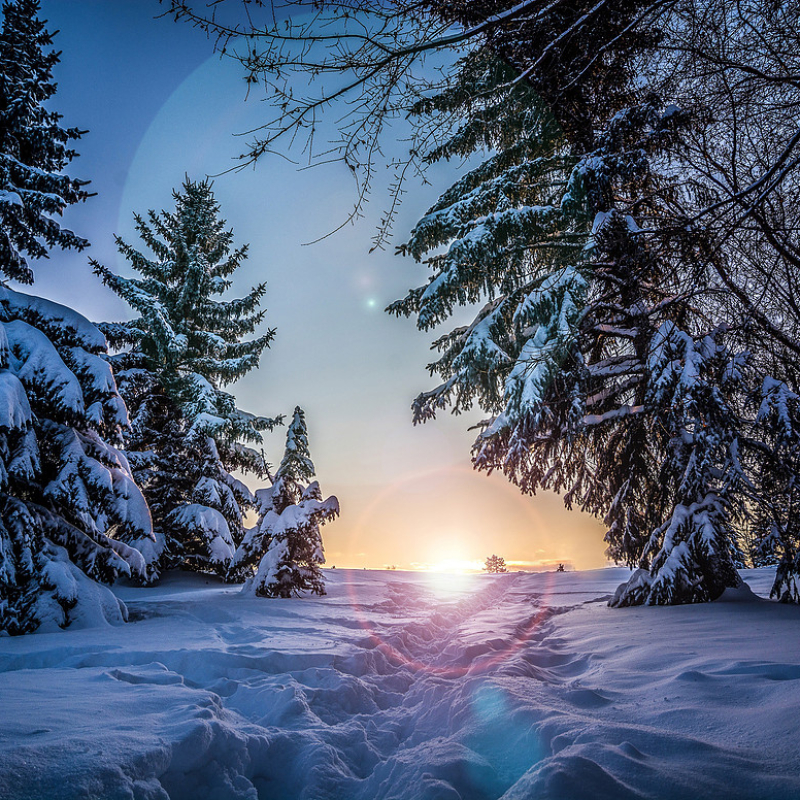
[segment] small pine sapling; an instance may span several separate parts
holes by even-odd
[[[325,557],[319,527],[339,515],[339,505],[336,497],[323,498],[317,481],[306,484],[314,475],[314,466],[310,457],[304,413],[298,406],[288,429],[285,453],[271,487],[256,492],[259,515],[258,524],[247,533],[236,553],[233,569],[241,576],[250,574],[244,591],[265,597],[293,597],[306,590],[319,595],[325,595],[324,578],[321,569]]]
[[[492,554],[491,556],[487,557],[483,570],[491,574],[504,573],[508,572],[505,562],[503,557]]]

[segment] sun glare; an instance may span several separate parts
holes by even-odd
[[[417,569],[427,573],[426,582],[434,591],[450,595],[460,595],[466,592],[475,591],[475,576],[483,572],[484,561],[467,558],[464,552],[452,552],[452,548],[449,555],[443,558],[433,558],[430,563],[417,565]]]
[[[448,558],[426,567],[426,571],[446,573],[465,574],[481,572],[484,565],[482,561],[475,559],[466,559]]]

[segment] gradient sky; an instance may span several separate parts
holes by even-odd
[[[130,317],[129,309],[93,276],[87,262],[89,255],[117,272],[133,274],[113,244],[113,233],[137,244],[131,214],[173,207],[171,192],[185,179],[216,175],[213,189],[237,244],[250,243],[250,255],[235,280],[240,294],[262,279],[268,282],[266,324],[278,331],[259,368],[231,388],[243,409],[264,415],[289,414],[297,403],[306,410],[312,455],[323,492],[339,496],[343,516],[322,530],[329,565],[413,568],[480,562],[494,552],[518,569],[543,566],[562,560],[582,569],[605,565],[601,524],[581,512],[564,510],[561,499],[549,493],[527,498],[501,477],[473,472],[468,453],[474,434],[465,430],[482,415],[442,418],[413,428],[409,405],[418,392],[434,384],[425,369],[433,336],[416,331],[413,321],[389,317],[381,309],[425,280],[425,268],[386,252],[367,253],[386,196],[377,191],[365,219],[314,245],[304,245],[338,227],[356,198],[356,188],[343,164],[304,169],[275,156],[246,171],[222,175],[245,141],[232,135],[258,125],[266,110],[253,92],[245,103],[245,84],[238,64],[213,55],[211,43],[191,27],[156,18],[161,8],[156,0],[43,0],[42,8],[63,58],[55,73],[60,88],[50,105],[64,115],[64,124],[90,130],[76,146],[81,156],[71,164],[70,174],[90,180],[97,197],[67,212],[66,224],[93,243],[88,253],[58,253],[36,267],[36,293],[73,307],[95,321]],[[398,243],[457,173],[453,165],[432,169],[429,186],[410,185],[395,229]],[[275,463],[281,459],[285,432],[280,428],[265,441],[268,457]]]

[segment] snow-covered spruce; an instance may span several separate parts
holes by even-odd
[[[241,411],[223,387],[257,367],[261,354],[274,336],[273,330],[246,341],[264,319],[260,305],[266,286],[261,283],[242,299],[219,299],[231,285],[231,275],[246,256],[246,246],[233,250],[233,232],[225,229],[210,183],[186,181],[174,195],[176,211],[149,212],[147,220],[136,214],[137,231],[153,256],[149,257],[117,237],[118,248],[141,278],[122,278],[93,261],[94,269],[111,289],[128,302],[140,316],[129,322],[100,325],[117,353],[110,357],[132,419],[125,445],[135,477],[145,493],[153,515],[155,530],[164,549],[159,568],[188,568],[227,576],[236,547],[244,537],[243,515],[255,502],[248,488],[229,473],[236,468],[263,477],[268,473],[262,456],[247,444],[261,444],[263,430],[271,430],[276,421]]]
[[[310,457],[304,413],[298,406],[288,429],[285,453],[271,487],[256,491],[259,516],[257,525],[247,533],[236,554],[235,570],[241,577],[250,574],[243,592],[268,597],[291,597],[307,590],[320,595],[325,594],[324,579],[320,566],[325,562],[320,527],[339,514],[339,501],[333,496],[323,500],[318,481],[307,483],[314,475],[314,467]]]
[[[122,574],[145,580],[155,554],[150,515],[125,458],[115,446],[128,419],[108,364],[102,359],[107,344],[101,332],[76,312],[50,301],[16,292],[0,282],[0,632],[18,634],[102,617],[121,620],[125,612],[110,592],[95,581],[109,583]],[[60,115],[41,106],[56,92],[51,73],[59,54],[42,52],[51,42],[34,0],[4,2],[0,47],[0,273],[29,284],[34,278],[26,257],[44,257],[52,246],[83,248],[89,243],[59,225],[56,219],[67,205],[86,198],[82,182],[63,174],[74,154],[66,144],[80,135],[76,129],[65,130],[59,126]]]
[[[599,119],[588,150],[581,152],[559,126],[531,86],[486,47],[465,57],[455,85],[419,105],[419,112],[460,114],[462,126],[427,157],[431,160],[469,155],[482,146],[492,151],[486,160],[452,186],[417,224],[404,250],[431,267],[431,279],[388,310],[415,317],[424,331],[449,319],[457,305],[484,303],[471,325],[455,328],[434,342],[443,355],[429,369],[443,378],[440,386],[419,396],[414,405],[415,421],[423,421],[449,405],[457,413],[476,403],[490,416],[473,449],[476,468],[502,471],[526,493],[548,488],[562,493],[568,506],[578,505],[606,520],[610,556],[648,570],[648,584],[617,599],[619,603],[677,603],[711,599],[737,580],[731,559],[733,518],[741,505],[737,483],[726,482],[735,459],[743,387],[731,380],[724,400],[713,383],[726,368],[707,368],[702,387],[682,385],[671,394],[666,383],[670,368],[685,378],[695,370],[694,356],[708,347],[708,316],[689,302],[702,276],[687,290],[686,277],[703,258],[702,231],[675,242],[669,204],[670,178],[657,171],[679,136],[679,118],[662,111],[653,98]],[[679,339],[667,364],[657,364],[650,358],[668,329]],[[725,423],[719,439],[700,435],[698,427],[706,417]],[[632,214],[646,197],[648,230],[644,233]],[[673,393],[690,404],[683,417],[672,410]],[[707,363],[722,364],[721,354]]]
[[[145,580],[156,555],[150,516],[145,500],[134,482],[124,455],[109,442],[118,441],[128,418],[105,355],[105,338],[95,326],[71,309],[0,286],[0,630],[15,635],[57,625],[65,628],[75,617],[94,615],[98,609],[118,619],[125,615],[109,592],[92,581],[110,583],[121,574]]]
[[[756,420],[756,436],[763,445],[759,450],[753,481],[758,488],[759,502],[755,504],[753,523],[749,532],[749,556],[754,566],[777,566],[771,596],[786,602],[800,603],[800,396],[789,388],[785,382],[768,376],[763,381],[757,396],[759,402]]]
[[[670,322],[664,323],[651,344],[646,405],[652,410],[653,430],[651,440],[662,455],[658,473],[662,489],[661,495],[650,498],[666,509],[665,519],[651,532],[639,560],[643,567],[616,591],[610,605],[668,604],[714,600],[727,588],[737,587],[741,582],[735,568],[735,522],[745,516],[742,484],[748,482],[738,458],[742,424],[732,401],[742,397],[741,372],[747,361],[742,355],[731,353],[724,345],[724,331],[716,331],[697,341]]]
[[[67,144],[81,136],[76,128],[65,129],[60,126],[61,115],[42,106],[57,91],[52,79],[52,69],[60,60],[57,51],[43,52],[53,44],[44,22],[37,18],[40,8],[39,0],[12,0],[2,5],[3,20],[0,32],[0,270],[6,277],[26,283],[33,283],[33,272],[25,256],[39,258],[47,255],[49,247],[84,248],[89,243],[61,226],[57,219],[68,205],[85,199],[89,195],[81,188],[86,183],[64,174],[64,169],[75,155]]]

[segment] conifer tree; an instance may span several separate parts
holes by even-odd
[[[500,573],[504,573],[508,571],[503,558],[493,554],[486,559],[483,569],[489,573],[493,574]]]
[[[760,444],[755,461],[754,482],[756,489],[754,501],[755,506],[750,554],[754,566],[777,566],[775,579],[770,595],[783,602],[800,603],[800,396],[783,381],[767,376],[757,393],[758,404],[755,439]]]
[[[662,4],[646,0],[627,0],[609,5],[584,1],[548,4],[458,0],[429,4],[431,12],[469,28],[509,13],[508,23],[487,25],[483,45],[515,72],[508,85],[527,81],[554,115],[587,177],[587,211],[594,216],[586,300],[576,332],[584,365],[583,412],[569,425],[547,407],[556,425],[540,424],[544,414],[527,416],[528,432],[521,426],[476,443],[476,465],[504,470],[525,489],[549,484],[607,521],[609,556],[644,570],[617,594],[616,604],[709,600],[739,581],[733,566],[743,563],[742,531],[752,530],[759,562],[780,558],[773,595],[796,603],[800,563],[795,508],[796,446],[790,431],[797,384],[797,314],[784,286],[793,284],[797,263],[791,200],[797,163],[786,165],[796,143],[796,125],[784,123],[786,109],[796,105],[788,69],[796,43],[784,5]],[[462,115],[485,131],[484,95],[461,85]],[[665,353],[663,333],[669,329],[671,363],[656,365],[649,354]],[[532,358],[527,370],[535,376],[545,358]],[[508,392],[518,375],[519,360],[505,384]],[[682,375],[678,387],[665,391],[676,371]],[[612,380],[597,381],[606,369],[615,370]],[[781,419],[773,430],[764,421]]]
[[[742,372],[746,367],[746,356],[730,352],[724,345],[724,332],[717,329],[698,342],[669,321],[662,326],[651,346],[646,402],[654,424],[649,445],[659,454],[658,493],[653,497],[664,518],[655,525],[639,556],[640,569],[617,591],[610,605],[667,604],[715,600],[725,588],[738,586],[741,582],[736,572],[735,525],[745,514],[742,484],[747,482],[739,458],[743,427],[736,404],[743,396]]]
[[[44,299],[16,292],[0,281],[0,632],[20,635],[40,628],[67,627],[75,618],[102,615],[117,622],[125,617],[125,606],[96,582],[109,583],[122,574],[146,581],[155,554],[150,515],[123,454],[116,448],[128,417],[105,356],[107,343],[99,330],[75,311]],[[50,247],[84,247],[88,242],[61,228],[54,218],[69,204],[85,197],[81,184],[61,172],[74,154],[65,147],[79,132],[58,127],[59,115],[41,106],[56,91],[50,76],[59,54],[42,52],[52,42],[38,14],[37,1],[5,2],[0,40],[0,271],[8,278],[30,283],[34,275],[25,257],[46,257]]]
[[[57,219],[68,205],[85,199],[89,194],[82,188],[87,183],[64,175],[64,169],[76,154],[67,145],[82,134],[75,128],[64,129],[60,124],[61,115],[43,106],[57,91],[51,75],[53,68],[59,61],[59,54],[54,50],[44,51],[52,45],[52,39],[38,15],[40,8],[39,0],[10,0],[2,5],[3,18],[0,33],[0,272],[8,278],[31,284],[34,275],[26,257],[45,258],[50,247],[83,249],[89,242],[60,225]]]
[[[0,630],[13,634],[30,632],[44,623],[64,627],[93,602],[102,604],[113,619],[121,615],[112,595],[89,588],[91,580],[109,583],[122,574],[146,581],[155,554],[151,519],[144,499],[135,484],[124,455],[109,442],[119,441],[128,417],[104,355],[106,342],[98,329],[71,309],[1,287],[0,292],[0,379],[3,388],[2,417],[0,421]]]
[[[687,484],[671,449],[678,437],[696,429],[694,422],[670,419],[672,398],[655,389],[651,357],[668,325],[687,346],[675,359],[689,359],[706,348],[712,311],[688,300],[708,286],[704,232],[675,225],[672,182],[656,168],[679,142],[687,118],[654,98],[616,97],[632,104],[615,109],[603,99],[594,107],[594,95],[581,101],[594,125],[589,136],[568,135],[528,82],[516,79],[525,64],[513,68],[488,47],[470,53],[462,62],[457,83],[415,109],[418,113],[458,114],[464,122],[449,140],[429,153],[429,160],[469,155],[482,146],[495,152],[448,190],[416,226],[403,250],[431,266],[430,281],[388,308],[391,312],[417,316],[418,327],[426,330],[447,320],[457,305],[485,302],[472,324],[443,335],[434,343],[444,355],[428,368],[442,377],[441,386],[416,398],[414,421],[424,421],[445,406],[463,412],[475,401],[490,415],[474,447],[474,464],[481,469],[499,469],[528,493],[545,487],[563,493],[568,507],[576,504],[606,519],[610,556],[645,569],[659,587],[673,580],[672,588],[626,593],[623,602],[674,603],[711,599],[738,580],[730,558],[735,502],[713,502],[713,535],[706,525],[690,559],[684,561],[685,535],[662,537],[679,515],[721,489],[709,476],[725,472],[738,443],[735,387],[725,411],[712,390],[692,397],[711,406],[694,413],[715,416],[727,426],[718,447],[699,436],[686,454],[688,468],[702,451],[705,473]],[[671,433],[659,440],[657,420]]]
[[[291,597],[307,590],[320,595],[325,594],[324,579],[320,567],[325,561],[319,527],[339,515],[339,501],[333,496],[323,500],[317,480],[307,484],[315,474],[310,455],[304,413],[298,406],[287,432],[285,453],[271,487],[256,491],[259,515],[258,524],[248,532],[236,555],[236,569],[241,577],[250,574],[245,590],[264,597]]]
[[[186,181],[174,195],[176,211],[149,212],[147,219],[135,215],[138,233],[153,256],[147,256],[117,237],[117,246],[141,277],[122,278],[93,261],[95,270],[109,287],[129,303],[140,316],[130,322],[103,325],[109,340],[120,352],[111,359],[133,422],[125,445],[136,477],[148,500],[163,549],[161,568],[183,567],[227,575],[236,548],[244,535],[243,514],[255,501],[246,486],[229,473],[236,468],[263,477],[268,473],[262,455],[248,445],[261,443],[261,431],[272,429],[276,421],[241,411],[223,387],[257,367],[261,354],[274,336],[273,330],[247,340],[264,318],[260,306],[266,285],[257,285],[245,297],[231,300],[216,299],[231,286],[231,276],[246,256],[247,247],[233,249],[233,232],[225,229],[210,183]]]

